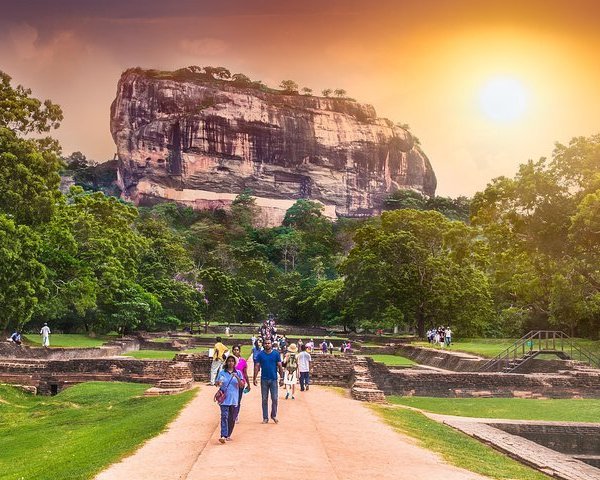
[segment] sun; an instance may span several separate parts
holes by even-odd
[[[528,94],[523,84],[514,78],[508,77],[495,77],[488,81],[481,90],[479,98],[480,102],[480,108],[485,115],[492,120],[500,122],[508,122],[516,120],[522,116],[526,110],[528,101]]]

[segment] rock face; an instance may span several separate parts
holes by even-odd
[[[190,76],[183,78],[174,73],[130,69],[123,74],[118,84],[117,96],[111,107],[111,130],[119,156],[118,181],[124,196],[138,204],[149,204],[166,199],[200,208],[227,208],[236,195],[250,189],[264,215],[264,223],[272,225],[280,223],[286,210],[298,199],[305,198],[321,202],[325,207],[325,215],[357,217],[380,213],[383,199],[397,189],[414,189],[431,196],[435,193],[436,179],[429,161],[417,145],[409,132],[386,119],[378,119],[372,106],[359,104],[352,100],[287,94],[254,88],[237,86],[232,82]]]

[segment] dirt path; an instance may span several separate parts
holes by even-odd
[[[175,480],[213,480],[278,477],[283,478],[358,480],[374,477],[378,480],[407,479],[481,480],[485,477],[448,465],[436,454],[415,445],[413,440],[397,433],[365,405],[344,396],[331,389],[312,386],[309,392],[296,392],[296,400],[280,400],[279,424],[262,424],[260,387],[254,388],[250,394],[244,396],[239,424],[235,428],[231,441],[224,445],[219,444],[219,420],[218,409],[212,401],[213,387],[202,387],[200,392],[163,434],[148,442],[133,455],[112,466],[98,476],[96,480]]]

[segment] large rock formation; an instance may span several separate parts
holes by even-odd
[[[236,195],[247,189],[251,190],[266,217],[266,223],[272,225],[281,221],[286,210],[300,197],[323,202],[328,217],[373,215],[379,213],[384,199],[396,189],[414,189],[431,196],[435,193],[436,181],[431,165],[409,132],[386,119],[377,118],[374,108],[351,100],[286,94],[272,90],[238,86],[233,81],[213,80],[201,74],[170,73],[129,69],[119,80],[117,96],[111,107],[111,131],[117,147],[119,160],[119,182],[125,197],[139,204],[147,204],[166,199],[200,208],[227,208]]]

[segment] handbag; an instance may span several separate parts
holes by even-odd
[[[229,381],[225,389],[226,390],[219,388],[217,392],[215,393],[214,397],[214,401],[218,403],[220,405],[224,402],[226,397],[226,391],[233,378],[233,373],[232,373]]]

